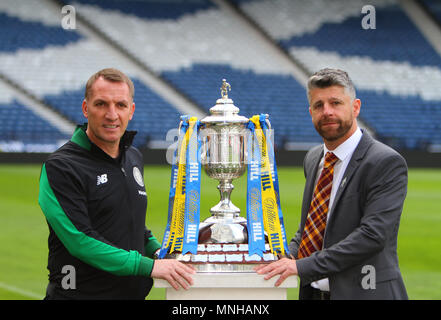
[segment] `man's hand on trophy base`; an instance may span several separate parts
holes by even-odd
[[[280,260],[264,265],[259,265],[253,268],[256,272],[256,273],[261,275],[265,275],[264,280],[268,280],[272,278],[277,275],[280,275],[279,279],[275,283],[276,287],[280,286],[286,278],[292,275],[297,275],[298,273],[296,264],[296,260],[292,259],[285,258],[281,258]]]
[[[196,273],[196,270],[191,266],[185,264],[173,259],[161,259],[155,260],[151,276],[152,278],[165,279],[175,290],[179,290],[180,286],[186,290],[193,284],[193,280],[191,275]]]

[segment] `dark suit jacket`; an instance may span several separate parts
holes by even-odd
[[[365,130],[359,144],[353,154],[340,184],[325,231],[324,248],[303,259],[297,260],[297,266],[301,282],[300,299],[310,299],[311,282],[324,278],[329,278],[331,299],[407,299],[407,294],[400,272],[397,254],[397,237],[402,210],[407,191],[407,165],[402,156],[389,147],[373,139]],[[313,192],[318,165],[323,154],[323,145],[310,149],[304,160],[304,171],[306,179],[303,199],[301,220],[298,231],[290,243],[290,251],[296,256],[300,243]]]

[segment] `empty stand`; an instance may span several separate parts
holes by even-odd
[[[110,11],[114,11],[147,19],[159,20],[170,19],[177,19],[187,14],[193,14],[200,10],[211,8],[215,5],[210,0],[199,0],[193,1],[177,0],[141,0],[143,1],[135,0],[126,0],[122,2],[119,0],[76,0],[76,3],[86,4],[103,8]]]
[[[419,1],[432,15],[441,26],[441,3],[437,0],[419,0]]]
[[[230,0],[274,41],[268,45],[222,5],[224,0],[162,0],[79,0],[64,3],[75,6],[78,15],[98,33],[91,33],[81,28],[77,30],[63,30],[60,26],[60,1],[42,0],[38,2],[5,0],[0,5],[0,73],[74,123],[85,122],[81,109],[85,82],[93,72],[106,67],[115,67],[124,71],[134,80],[136,111],[128,129],[139,131],[134,145],[145,146],[152,140],[164,140],[168,130],[176,128],[183,109],[150,87],[145,77],[146,69],[160,77],[171,87],[207,112],[220,96],[219,88],[223,77],[232,85],[231,97],[244,115],[249,117],[259,113],[268,113],[275,133],[276,147],[283,148],[286,144],[302,146],[320,143],[321,139],[313,128],[308,111],[305,84],[294,77],[285,62],[275,55],[270,45],[278,45],[311,73],[323,67],[337,67],[348,71],[363,102],[360,118],[385,142],[402,149],[422,149],[441,144],[441,89],[441,57],[431,46],[395,0],[347,0],[333,1],[315,0],[307,2],[295,0]],[[12,99],[0,101],[1,109],[19,109],[23,112],[3,118],[5,122],[30,123],[17,118],[30,117],[32,123],[39,124],[38,116]],[[36,131],[28,125],[19,125],[23,132],[6,125],[1,132],[4,139],[37,139]],[[376,29],[364,30],[361,25],[361,9],[367,3],[376,8]],[[439,9],[436,1],[420,0],[436,16]],[[63,133],[52,131],[48,125],[41,137],[66,137]]]
[[[251,71],[236,70],[226,65],[197,65],[178,72],[164,72],[163,74],[166,78],[180,89],[186,92],[196,101],[207,109],[211,108],[219,97],[220,75],[224,75],[233,88],[229,96],[240,109],[240,114],[250,117],[256,114],[265,113],[270,114],[271,125],[274,129],[276,146],[283,147],[284,141],[303,142],[318,142],[320,138],[312,127],[308,111],[308,104],[304,88],[297,83],[290,75],[257,74]]]
[[[61,142],[71,138],[61,132],[53,126],[23,105],[14,100],[9,103],[0,103],[0,123],[2,124],[0,127],[0,141],[3,143],[7,141],[19,141],[25,144],[52,144],[55,146]]]
[[[82,37],[78,33],[66,31],[58,26],[46,26],[41,23],[31,21],[25,22],[16,17],[12,17],[0,11],[0,30],[3,30],[0,34],[0,52],[14,52],[20,49],[41,49],[50,45],[65,45],[71,42],[77,41]]]
[[[100,40],[95,38],[84,30],[64,30],[60,24],[60,6],[51,1],[39,1],[38,14],[32,15],[28,11],[37,10],[32,2],[18,1],[15,7],[10,3],[1,3],[0,8],[2,35],[0,50],[0,72],[9,79],[68,119],[74,124],[82,123],[86,121],[81,112],[81,104],[84,98],[84,88],[86,80],[95,72],[105,67],[115,67],[124,71],[134,80],[135,86],[136,117],[130,124],[129,129],[139,131],[133,144],[144,148],[149,140],[164,140],[168,130],[177,127],[180,115],[176,108],[148,87],[143,78],[140,70],[130,61]],[[17,117],[8,118],[8,122],[17,121],[18,131],[9,126],[2,133],[2,140],[21,139],[26,142],[31,138],[47,141],[46,137],[54,139],[65,139],[65,135],[53,132],[36,135],[34,129],[43,127],[20,125],[24,122],[37,124],[39,115],[24,111],[18,114],[19,118],[30,116],[29,120],[24,119],[19,121]],[[45,122],[43,118],[39,122]]]
[[[320,143],[320,139],[310,124],[304,87],[290,74],[289,68],[270,51],[267,46],[224,8],[208,1],[174,1],[169,16],[159,15],[155,17],[135,9],[141,4],[137,0],[125,2],[113,1],[109,7],[106,1],[92,1],[82,0],[75,3],[86,19],[143,63],[157,72],[179,90],[194,101],[207,112],[221,95],[219,89],[222,79],[226,78],[233,88],[231,95],[235,103],[241,110],[241,114],[248,116],[260,113],[268,113],[275,131],[276,146],[282,148],[286,140]],[[155,1],[144,1],[141,5],[155,13],[162,6]],[[121,23],[115,24],[110,22],[117,20]],[[173,8],[181,14],[176,14]]]
[[[441,92],[437,83],[441,78],[441,58],[401,8],[397,1],[354,1],[344,0],[331,2],[318,0],[310,1],[306,7],[303,1],[291,0],[231,0],[246,14],[252,19],[283,48],[312,73],[324,67],[336,67],[346,70],[353,79],[359,96],[362,100],[361,119],[374,130],[380,139],[396,148],[411,149],[426,149],[431,145],[439,145],[441,128]],[[376,29],[363,29],[361,22],[364,16],[361,12],[362,7],[368,4],[375,7]],[[427,4],[432,5],[434,13],[439,9],[438,2],[427,0]],[[273,23],[271,17],[277,17],[277,23]]]

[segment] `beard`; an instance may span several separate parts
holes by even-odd
[[[335,141],[341,138],[346,135],[351,128],[353,124],[353,117],[345,121],[338,119],[333,119],[331,120],[327,118],[323,118],[316,123],[314,123],[315,128],[322,138],[328,141]],[[338,124],[336,128],[332,127],[328,127],[324,126],[325,124],[331,122]]]

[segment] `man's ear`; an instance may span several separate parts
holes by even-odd
[[[82,105],[82,111],[85,118],[88,118],[88,110],[87,103],[86,99],[84,99]]]
[[[361,100],[359,99],[354,99],[353,103],[353,107],[354,117],[357,118],[360,112],[361,106]]]
[[[132,120],[135,109],[135,103],[132,104],[132,108],[129,118],[129,120]]]

